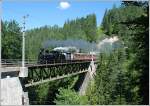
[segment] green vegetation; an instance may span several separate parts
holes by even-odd
[[[88,94],[87,96],[89,97],[90,104],[104,104],[108,105],[127,104],[138,104],[139,100],[140,99],[138,95],[135,94],[137,93],[136,90],[139,88],[134,88],[135,91],[132,92],[130,91],[131,89],[130,80],[132,80],[128,78],[128,72],[126,62],[126,58],[124,49],[120,49],[116,50],[111,53],[104,53],[100,54],[100,56],[99,60],[101,60],[98,66],[94,83],[90,88],[92,90],[88,90],[88,92],[93,92]],[[132,101],[128,101],[132,99]]]
[[[65,89],[61,88],[57,91],[59,91],[59,94],[56,95],[56,100],[55,101],[56,105],[69,105],[67,104],[72,105],[86,105],[88,103],[87,98],[86,96],[81,96],[76,92],[75,91],[70,89]]]
[[[52,105],[57,104],[54,101],[56,97],[56,94],[59,93],[59,88],[61,88],[61,87],[66,89],[69,88],[67,89],[72,89],[74,86],[78,78],[77,76],[73,76],[75,77],[67,78],[63,79],[50,82],[47,82],[36,86],[30,87],[28,88],[28,92],[30,100],[30,104],[34,105],[36,104],[41,105],[45,104],[43,105],[54,104]]]
[[[1,29],[2,35],[2,58],[5,59],[21,59],[21,44],[22,40],[21,35],[21,30],[18,23],[15,21],[13,20],[9,22],[7,21],[3,22],[2,20],[2,31]]]
[[[90,104],[148,104],[149,98],[148,93],[149,95],[149,79],[148,81],[149,75],[149,62],[148,58],[149,48],[148,44],[149,40],[148,29],[148,22],[149,18],[148,11],[149,5],[148,7],[148,2],[123,2],[121,7],[117,8],[115,6],[110,10],[106,10],[103,21],[102,26],[102,27],[104,31],[107,35],[112,36],[117,35],[119,38],[123,43],[125,50],[122,51],[126,54],[125,55],[121,54],[122,55],[119,55],[120,49],[117,54],[115,52],[110,55],[106,54],[100,55],[100,59],[98,59],[102,62],[98,65],[96,79],[95,77],[95,82],[92,86],[90,95],[87,96],[89,96]],[[119,57],[121,56],[125,57],[122,59]]]

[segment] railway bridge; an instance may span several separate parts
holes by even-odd
[[[38,62],[32,61],[26,61],[25,67],[21,67],[21,61],[15,60],[15,63],[6,61],[8,60],[4,60],[2,61],[1,74],[1,92],[3,92],[1,95],[1,101],[2,105],[10,105],[8,104],[14,105],[25,104],[29,104],[28,92],[27,92],[26,88],[31,87],[29,86],[34,86],[50,81],[58,80],[63,78],[70,77],[75,75],[79,75],[83,74],[85,76],[82,79],[79,89],[79,93],[80,95],[84,95],[87,87],[90,80],[92,80],[96,70],[96,64],[97,62],[92,60],[90,61],[76,61],[78,62],[73,61],[69,61],[57,63],[47,64],[38,64]],[[19,95],[15,97],[11,97],[14,95]],[[13,81],[14,79],[14,83]],[[18,87],[18,91],[17,89]],[[14,88],[14,92],[13,90]]]

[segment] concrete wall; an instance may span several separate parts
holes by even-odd
[[[18,77],[7,77],[9,78],[5,78],[1,79],[1,105],[22,105],[22,98],[23,92],[22,87],[20,81]]]

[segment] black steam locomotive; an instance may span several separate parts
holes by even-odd
[[[41,49],[39,53],[38,59],[38,63],[43,64],[55,63],[66,62],[70,60],[71,60],[71,55],[73,55],[69,52],[65,52],[53,50],[51,51],[43,49]]]

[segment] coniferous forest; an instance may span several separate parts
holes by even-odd
[[[67,78],[56,81],[45,83],[28,89],[29,92],[30,104],[44,104],[79,105],[143,105],[149,105],[149,5],[147,1],[124,1],[118,8],[114,5],[112,9],[106,9],[105,13],[103,17],[103,21],[97,25],[96,14],[90,14],[84,17],[77,18],[73,20],[68,20],[64,23],[63,27],[56,26],[48,26],[48,25],[38,28],[31,29],[26,31],[26,59],[30,59],[37,60],[40,49],[44,47],[45,42],[49,40],[60,40],[62,41],[70,39],[77,40],[81,39],[90,43],[96,43],[104,38],[109,37],[118,36],[122,46],[113,50],[112,52],[107,52],[99,53],[98,61],[100,61],[97,67],[95,79],[90,83],[85,95],[81,97],[78,93],[74,88],[75,83],[78,79],[78,76],[74,76],[73,78]],[[6,21],[2,20],[2,58],[5,59],[21,59],[21,50],[22,34],[21,29],[18,23],[14,20],[10,21]]]

